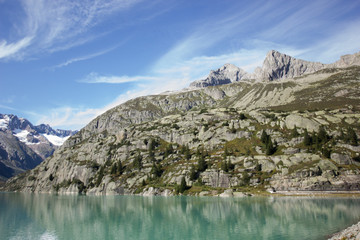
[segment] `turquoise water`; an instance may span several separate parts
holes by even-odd
[[[226,199],[214,197],[167,197],[113,196],[61,196],[41,194],[0,193],[0,239],[130,239],[323,239],[329,234],[342,229],[360,220],[360,199],[328,198],[276,198],[254,197],[235,199]]]

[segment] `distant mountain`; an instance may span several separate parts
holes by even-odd
[[[64,141],[72,135],[76,133],[76,131],[61,130],[54,130],[48,125],[43,124],[36,126],[32,125],[27,119],[17,117],[16,115],[8,114],[0,114],[0,181],[8,178],[26,170],[34,168],[46,158],[52,155],[55,150],[64,143]]]
[[[195,81],[191,83],[190,87],[200,88],[219,85],[227,84],[242,81],[271,81],[289,79],[298,77],[324,69],[337,68],[344,68],[356,65],[360,66],[360,52],[350,55],[342,56],[337,62],[330,64],[324,64],[316,62],[311,62],[295,58],[271,49],[267,54],[262,66],[255,69],[253,73],[248,73],[244,70],[232,64],[226,64],[217,70],[211,71],[209,75],[206,79]]]

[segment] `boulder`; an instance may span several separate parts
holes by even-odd
[[[219,197],[233,197],[233,190],[232,189],[228,189],[224,191],[224,192],[219,195]]]
[[[295,114],[291,114],[287,116],[285,120],[286,127],[289,129],[293,129],[295,126],[301,128],[305,128],[309,131],[307,132],[313,132],[313,131],[317,132],[320,126],[321,125],[317,122],[301,116]]]
[[[337,153],[332,153],[330,157],[331,157],[332,160],[341,165],[348,165],[352,163],[352,159],[347,155],[345,155]]]

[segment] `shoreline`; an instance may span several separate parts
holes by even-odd
[[[328,240],[343,240],[347,239],[351,240],[352,239],[356,240],[360,239],[360,220],[358,223],[354,224],[339,232],[333,234],[328,237]]]
[[[286,196],[311,196],[318,197],[325,196],[325,197],[329,196],[350,197],[348,196],[359,197],[360,199],[360,191],[277,191],[275,192],[270,194],[271,197],[271,195]]]
[[[227,192],[231,189],[228,189],[222,192],[216,191],[207,191],[199,192],[195,194],[192,193],[188,194],[174,194],[171,192],[167,192],[163,189],[152,188],[151,191],[149,187],[150,192],[145,192],[134,194],[129,193],[117,194],[112,193],[108,194],[80,194],[77,192],[34,192],[12,191],[7,191],[0,188],[0,193],[22,193],[39,194],[62,195],[100,196],[119,196],[123,195],[136,196],[142,196],[146,197],[151,196],[161,196],[165,197],[176,196],[181,196],[204,197],[223,197],[228,198],[249,197],[254,196],[277,197],[353,197],[360,198],[360,191],[278,191],[274,192],[262,191],[253,192],[241,191],[233,191]]]

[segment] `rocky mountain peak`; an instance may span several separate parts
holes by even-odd
[[[324,68],[325,66],[324,64],[315,62],[311,62],[300,59],[298,59],[271,49],[267,54],[262,66],[260,76],[255,76],[255,78],[263,80],[276,80],[290,78],[298,77],[304,74],[312,73],[319,70]]]
[[[199,80],[192,83],[191,83],[190,87],[202,88],[204,87],[220,85],[236,82],[246,79],[250,79],[250,75],[247,72],[240,68],[232,64],[228,63],[216,70],[212,70],[207,78],[203,80]]]
[[[267,53],[262,66],[255,69],[253,73],[248,73],[242,69],[232,64],[226,64],[218,69],[216,70],[212,70],[207,78],[202,80],[198,80],[190,84],[190,87],[200,88],[219,85],[227,84],[245,80],[265,81],[269,81],[289,79],[298,77],[318,71],[327,68],[343,68],[355,65],[360,65],[360,52],[350,55],[343,55],[337,62],[330,64],[325,64],[318,62],[312,62],[295,58],[289,55],[281,53],[275,50],[272,50]]]
[[[330,65],[333,67],[342,68],[344,67],[353,66],[355,65],[360,66],[360,52],[358,52],[354,54],[349,54],[341,56],[339,60],[333,64]]]

